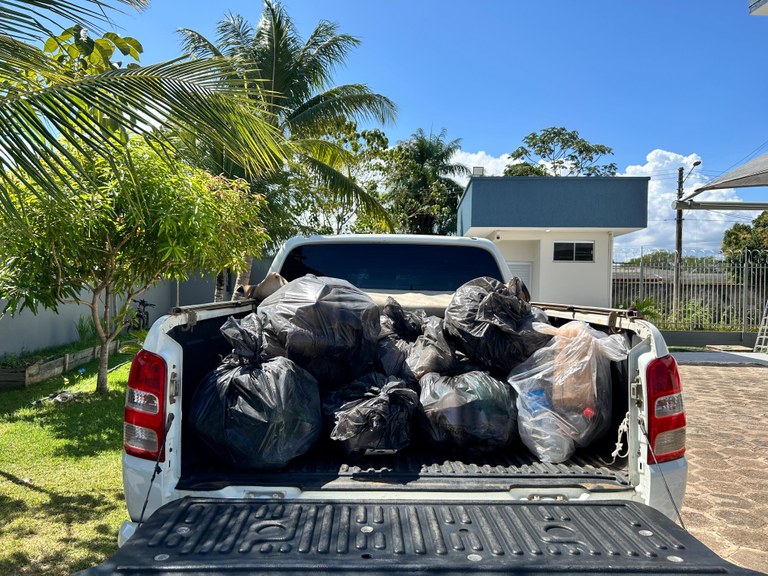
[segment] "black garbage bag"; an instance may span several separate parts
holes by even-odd
[[[506,285],[490,277],[481,277],[462,285],[455,293],[445,313],[445,331],[456,340],[463,351],[475,362],[497,374],[505,376],[517,365],[548,341],[550,337],[532,329],[533,316],[524,285],[518,278],[514,278]]]
[[[408,342],[414,342],[423,332],[423,327],[427,318],[425,310],[405,311],[399,303],[393,297],[388,297],[386,303],[381,312],[381,330],[380,337],[385,337],[393,334]]]
[[[331,433],[331,439],[339,441],[347,453],[352,456],[391,454],[408,447],[411,440],[411,422],[419,403],[418,393],[400,380],[378,374],[373,374],[360,383],[375,381],[382,386],[370,386],[363,396],[343,404],[335,411],[335,425]]]
[[[261,355],[263,339],[263,331],[260,319],[254,312],[238,320],[230,316],[221,327],[220,330],[223,335],[233,347],[232,354],[248,360],[256,358]]]
[[[198,437],[211,453],[233,467],[266,469],[283,467],[291,460],[305,453],[316,441],[322,429],[322,422],[318,384],[314,377],[287,358],[279,357],[260,363],[241,363],[240,358],[233,354],[226,358],[222,364],[204,378],[192,397],[189,414],[190,423]]]
[[[307,275],[290,282],[265,299],[258,307],[257,313],[264,330],[264,352],[269,357],[284,356],[292,360],[315,376],[322,387],[338,387],[371,370],[376,359],[376,347],[380,330],[379,309],[369,296],[345,280]]]
[[[517,414],[514,392],[509,385],[483,371],[472,371],[456,376],[442,376],[436,373],[428,373],[419,381],[421,388],[420,399],[427,429],[432,439],[439,443],[448,443],[462,449],[479,452],[493,451],[507,446],[517,438]]]
[[[418,380],[430,372],[435,372],[448,375],[457,374],[468,370],[467,364],[469,360],[466,355],[457,350],[453,344],[449,342],[443,329],[444,323],[442,318],[432,316],[427,318],[424,324],[423,334],[419,336],[408,351],[401,373],[404,378]]]
[[[577,448],[587,446],[604,434],[610,426],[612,401],[611,362],[626,359],[627,349],[622,335],[608,335],[593,329],[584,322],[572,321],[558,328],[536,323],[535,328],[553,336],[548,345],[538,350],[509,374],[508,381],[517,393],[518,420],[520,436],[524,444],[543,462],[560,463],[571,457]]]
[[[380,338],[377,344],[377,354],[376,369],[387,376],[399,377],[413,383],[417,380],[406,367],[405,362],[412,350],[415,344],[406,340],[400,338],[394,334]]]

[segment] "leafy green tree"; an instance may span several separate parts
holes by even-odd
[[[542,169],[548,176],[614,176],[617,171],[616,163],[597,164],[603,156],[613,154],[612,148],[601,144],[593,144],[580,137],[577,131],[570,131],[562,127],[551,127],[527,135],[523,140],[524,144],[510,154],[510,159]],[[507,170],[529,170],[525,168],[514,168],[514,163],[505,167],[505,175],[542,175],[538,172],[533,174],[507,174]]]
[[[303,234],[336,234],[347,233],[353,230],[358,219],[366,219],[383,231],[390,231],[390,226],[386,219],[378,212],[370,213],[360,209],[354,199],[337,193],[326,185],[305,172],[296,172],[291,175],[288,186],[290,193],[286,194],[286,201],[292,205],[291,215],[286,215],[284,222],[289,223],[292,228]],[[388,139],[382,131],[377,129],[359,131],[355,122],[348,121],[328,135],[328,139],[347,153],[347,157],[340,169],[347,178],[365,191],[371,198],[378,199],[381,174],[381,168],[385,164],[388,152]]]
[[[383,169],[386,188],[384,199],[399,232],[423,234],[455,234],[458,202],[463,187],[453,178],[468,175],[470,171],[466,166],[452,162],[452,157],[460,148],[460,138],[447,142],[445,128],[438,134],[427,134],[419,128],[408,140],[398,143],[391,151],[386,165]]]
[[[204,171],[169,161],[170,150],[133,138],[119,158],[85,157],[77,150],[67,150],[89,172],[85,190],[68,178],[60,179],[52,172],[59,193],[56,197],[29,190],[19,183],[20,193],[14,197],[16,216],[0,212],[0,298],[6,298],[4,312],[14,313],[26,308],[34,312],[40,307],[55,310],[60,304],[73,303],[87,306],[102,345],[97,386],[99,393],[107,390],[108,345],[122,330],[131,300],[162,279],[185,279],[191,272],[243,267],[243,252],[258,253],[268,239],[259,224],[261,202],[251,195],[245,181],[214,177]],[[62,194],[67,208],[62,210]]]
[[[13,2],[13,9],[0,9],[0,140],[3,151],[0,155],[0,211],[9,212],[16,210],[15,196],[31,192],[64,200],[64,191],[59,189],[63,181],[80,182],[86,190],[90,173],[80,158],[100,157],[109,162],[123,153],[124,141],[121,134],[106,123],[105,118],[130,133],[139,133],[171,141],[169,135],[185,126],[201,137],[217,143],[251,173],[258,174],[282,163],[281,136],[265,118],[263,109],[253,105],[253,99],[243,98],[244,88],[241,81],[222,81],[226,60],[214,59],[191,61],[180,60],[143,67],[114,68],[110,50],[114,48],[135,58],[140,50],[130,40],[106,35],[92,42],[79,34],[66,38],[66,31],[47,44],[48,53],[32,43],[56,34],[48,28],[58,28],[57,22],[79,23],[85,28],[99,30],[99,25],[108,22],[110,4],[101,0],[49,0],[45,2]],[[115,0],[115,3],[139,7],[147,5],[143,0]]]
[[[192,30],[181,29],[184,50],[201,57],[228,58],[231,65],[229,77],[240,79],[252,98],[257,99],[271,115],[271,121],[290,142],[296,154],[289,159],[289,174],[275,173],[252,181],[253,188],[267,196],[266,226],[275,243],[296,232],[286,229],[286,216],[295,211],[295,203],[303,204],[307,198],[295,198],[292,186],[307,182],[313,183],[349,205],[354,203],[358,210],[387,217],[379,203],[345,173],[344,167],[351,162],[349,152],[328,136],[339,130],[348,120],[370,120],[384,123],[394,118],[395,106],[388,98],[374,93],[364,84],[333,85],[333,71],[344,64],[348,54],[361,43],[356,37],[339,33],[337,24],[321,20],[305,41],[299,35],[292,20],[280,2],[266,0],[261,18],[255,27],[240,15],[231,13],[218,23],[215,42]],[[214,150],[203,150],[198,161],[215,163],[207,168],[215,173],[237,173],[237,165],[218,162],[219,154]],[[238,285],[246,283],[251,272],[248,268],[237,280]]]
[[[747,224],[737,223],[732,227],[724,232],[724,236],[721,245],[722,251],[726,253],[734,253],[746,250],[768,250],[768,211],[764,211],[753,220],[751,225]]]
[[[506,165],[503,174],[505,176],[549,176],[549,174],[543,166],[526,162],[515,163]]]

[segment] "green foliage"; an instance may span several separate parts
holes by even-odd
[[[71,302],[88,306],[102,344],[110,341],[123,329],[123,320],[132,299],[162,279],[182,279],[194,272],[243,267],[244,253],[259,254],[267,239],[258,219],[263,199],[251,194],[245,181],[214,177],[203,171],[170,162],[167,149],[134,138],[127,146],[122,157],[113,160],[77,158],[89,171],[89,185],[84,192],[79,184],[66,180],[57,181],[57,187],[64,195],[65,201],[26,190],[15,199],[18,218],[0,213],[0,297],[5,298],[4,310],[14,313],[26,308],[34,312],[40,307],[56,310],[58,305]],[[123,304],[115,311],[104,305],[112,300],[111,295],[123,296]]]
[[[78,336],[78,342],[84,342],[98,340],[98,333],[92,317],[88,316],[80,316],[76,324],[76,329]]]
[[[527,177],[532,176],[550,176],[544,167],[540,165],[536,165],[526,162],[517,162],[519,163],[509,164],[504,168],[504,176],[518,177],[523,176]]]
[[[193,30],[180,29],[184,51],[202,57],[230,57],[229,78],[244,80],[250,98],[258,102],[271,116],[271,121],[291,143],[293,152],[285,170],[276,171],[251,180],[252,188],[267,197],[268,207],[264,214],[266,228],[275,243],[306,229],[330,231],[344,226],[306,217],[316,209],[331,213],[331,220],[346,222],[352,209],[357,213],[367,213],[384,221],[388,217],[375,197],[355,177],[351,170],[359,161],[360,152],[351,145],[354,138],[367,137],[359,133],[344,141],[350,122],[356,120],[387,122],[394,118],[395,106],[388,98],[372,92],[365,84],[332,85],[334,72],[360,43],[356,37],[339,33],[337,24],[321,20],[305,41],[299,34],[292,20],[280,2],[267,0],[258,24],[254,26],[239,14],[229,14],[217,24],[215,42]],[[195,163],[214,173],[242,176],[236,163],[231,162],[213,146],[198,150]]]
[[[721,247],[724,253],[735,253],[747,250],[768,250],[768,211],[764,211],[753,220],[751,225],[747,224],[737,223],[732,227],[725,231]]]
[[[642,299],[638,299],[633,303],[633,307],[641,317],[653,322],[660,318],[661,313],[658,302],[650,298],[646,298]]]
[[[48,38],[44,45],[43,51],[51,54],[54,60],[61,68],[71,71],[72,78],[79,78],[85,75],[102,73],[122,67],[122,61],[113,62],[112,57],[117,49],[123,56],[129,56],[134,60],[138,61],[143,48],[139,41],[130,37],[122,37],[113,32],[107,32],[100,38],[92,39],[89,35],[87,30],[78,24],[65,30],[59,35]],[[129,68],[137,68],[136,64],[132,63],[125,66]]]
[[[601,164],[597,163],[603,156],[613,154],[612,148],[601,144],[593,144],[580,137],[577,131],[570,131],[562,127],[551,127],[527,135],[523,140],[524,144],[510,154],[510,159],[540,168],[548,176],[615,176],[617,169],[616,163]],[[507,174],[507,170],[530,170],[526,168],[514,168],[515,164],[509,164],[505,170],[505,175],[542,175],[538,173],[530,174]]]
[[[24,42],[31,36],[51,34],[40,22],[54,16],[86,26],[89,19],[104,20],[106,3],[85,0],[78,4],[61,0],[45,2],[16,3],[13,11],[0,10],[0,140],[4,143],[0,161],[0,210],[13,214],[16,209],[14,198],[29,192],[62,200],[64,193],[57,186],[63,180],[82,183],[84,192],[92,173],[83,159],[101,158],[109,164],[122,154],[127,134],[136,133],[153,136],[178,146],[176,131],[185,127],[193,129],[197,139],[215,142],[251,174],[259,174],[283,163],[282,137],[253,100],[243,97],[245,89],[240,79],[224,79],[223,71],[228,68],[226,59],[169,62],[146,67],[119,68],[120,63],[112,59],[117,52],[136,59],[142,46],[135,40],[109,33],[93,40],[76,25],[45,42],[46,51]],[[40,20],[40,10],[48,16]]]
[[[396,224],[398,232],[406,233],[447,235],[456,233],[457,204],[463,187],[452,178],[469,174],[468,168],[460,164],[451,163],[451,158],[460,148],[460,139],[447,141],[445,128],[438,134],[427,134],[419,128],[408,140],[399,143],[392,149],[382,170],[387,191],[384,197],[385,204]]]
[[[690,299],[682,302],[680,314],[686,325],[686,328],[690,330],[703,330],[711,327],[713,323],[713,312],[711,307],[707,304],[696,300]]]

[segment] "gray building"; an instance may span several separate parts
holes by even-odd
[[[615,237],[645,228],[647,224],[648,177],[496,177],[472,176],[459,202],[457,228],[458,235],[487,238],[495,243],[505,257],[512,273],[525,281],[534,300],[598,306],[611,306],[611,283],[613,243]]]

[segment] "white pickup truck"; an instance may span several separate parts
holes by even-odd
[[[120,551],[89,574],[292,574],[311,570],[323,573],[546,573],[747,573],[716,556],[676,524],[686,487],[685,416],[677,367],[659,331],[650,323],[620,310],[537,303],[555,327],[578,319],[601,331],[622,336],[629,352],[626,360],[611,364],[612,418],[610,432],[563,463],[544,463],[523,448],[482,455],[413,447],[392,455],[378,455],[350,461],[321,445],[277,470],[235,469],[213,460],[200,450],[187,416],[195,387],[232,349],[219,330],[227,317],[241,318],[257,309],[256,299],[175,308],[155,322],[132,366],[126,399],[123,468],[126,501],[131,520],[120,527]],[[485,276],[507,282],[511,275],[498,249],[488,240],[399,235],[292,238],[277,254],[271,268],[289,281],[309,273],[345,279],[382,304],[392,295],[406,308],[418,307],[440,316],[453,291],[469,280]]]

